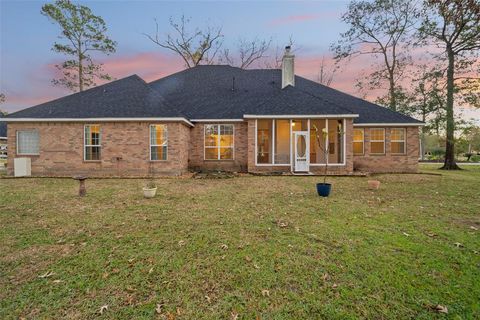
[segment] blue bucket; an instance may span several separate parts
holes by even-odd
[[[317,186],[317,191],[318,195],[324,197],[328,197],[330,193],[331,189],[331,184],[327,183],[317,183],[316,188]]]

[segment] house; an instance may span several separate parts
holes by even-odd
[[[244,172],[321,172],[327,162],[329,174],[350,174],[357,170],[373,172],[413,172],[417,171],[419,152],[419,126],[424,124],[417,120],[295,75],[294,70],[294,57],[287,46],[284,56],[281,70],[246,70],[224,65],[197,66],[148,83],[135,75],[13,113],[8,116],[8,173],[13,174],[14,157],[30,157],[32,175],[45,176],[71,176],[75,174],[86,174],[90,176],[118,176],[179,175],[191,170],[222,170]],[[322,152],[328,145],[328,155]]]
[[[5,170],[7,161],[7,123],[3,121],[0,121],[0,170]]]

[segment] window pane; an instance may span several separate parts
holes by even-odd
[[[326,135],[324,131],[326,125],[326,121],[322,119],[315,119],[310,121],[310,163],[318,164],[325,163],[325,154],[324,154],[326,139]]]
[[[395,154],[404,154],[405,151],[404,146],[405,148],[405,143],[403,142],[391,142],[391,152]]]
[[[384,129],[370,129],[370,140],[379,140],[383,141],[384,139]]]
[[[165,125],[153,125],[151,126],[150,127],[150,140],[151,145],[167,145],[168,136],[167,135],[167,126]]]
[[[39,154],[39,135],[38,131],[34,130],[30,130],[28,131],[18,131],[17,137],[18,139],[18,148],[17,153],[20,154]]]
[[[275,164],[290,164],[290,120],[275,120]]]
[[[272,161],[271,155],[272,147],[272,120],[257,120],[257,163],[271,163]]]
[[[220,151],[220,159],[225,160],[232,160],[233,158],[233,148],[222,148],[221,146]]]
[[[391,129],[391,135],[390,139],[393,140],[401,140],[403,141],[405,139],[404,134],[404,130],[402,129]]]
[[[167,146],[152,146],[151,149],[151,160],[167,160]]]
[[[370,152],[373,154],[384,154],[384,142],[371,142],[371,148]]]
[[[292,120],[292,131],[307,131],[308,129],[308,120],[304,119],[298,119],[296,120]]]
[[[205,159],[210,160],[217,160],[218,158],[218,148],[205,148]]]
[[[353,145],[353,150],[354,154],[358,154],[362,155],[364,153],[363,146],[363,142],[354,142]]]
[[[218,126],[216,125],[206,125],[205,128],[205,146],[217,146],[218,142]]]
[[[85,147],[85,160],[100,160],[100,147]]]
[[[328,159],[329,163],[343,163],[343,120],[335,120],[331,119],[333,120],[328,120],[328,125],[329,147],[329,157]]]
[[[233,133],[233,125],[220,125],[220,147],[233,147],[234,142]]]
[[[100,126],[98,125],[89,125],[85,126],[85,145],[99,145],[101,144],[100,137]]]
[[[354,129],[354,133],[353,138],[354,141],[362,141],[363,143],[364,139],[364,133],[363,129]]]

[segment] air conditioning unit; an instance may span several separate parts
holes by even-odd
[[[31,159],[29,158],[14,158],[14,176],[17,177],[31,176]]]

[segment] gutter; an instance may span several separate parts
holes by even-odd
[[[76,118],[10,118],[6,118],[2,118],[2,121],[9,122],[130,122],[153,121],[179,121],[183,122],[192,127],[195,125],[187,119],[183,117],[160,117],[130,118]]]

